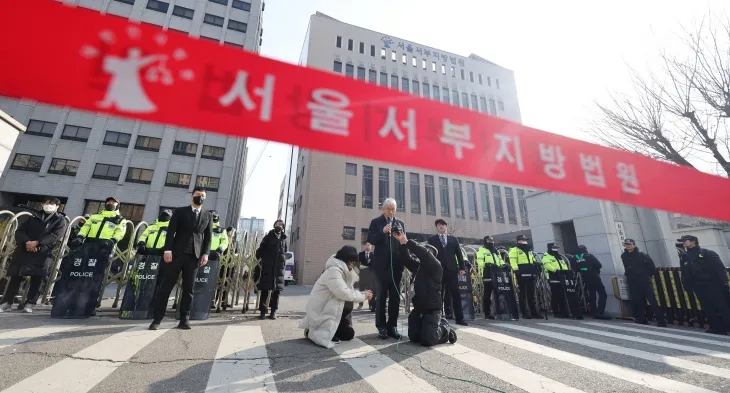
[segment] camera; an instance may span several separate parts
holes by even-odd
[[[675,242],[675,247],[677,248],[684,249],[684,244],[679,242],[677,242],[676,244]]]
[[[401,234],[403,229],[402,228],[400,224],[396,221],[394,221],[391,227],[391,233],[395,235],[399,235]]]

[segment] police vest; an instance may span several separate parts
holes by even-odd
[[[530,252],[529,251],[529,255],[522,250],[518,247],[512,247],[509,251],[509,258],[510,264],[513,270],[519,270],[519,265],[528,264],[532,264],[536,262],[534,253]]]
[[[493,254],[489,249],[481,246],[477,253],[476,257],[476,261],[478,266],[481,271],[483,271],[485,265],[492,265],[501,266],[505,264],[498,252]]]
[[[77,236],[83,237],[87,239],[95,239],[106,240],[115,239],[117,242],[122,240],[127,230],[126,224],[126,220],[122,217],[118,211],[103,211],[99,213],[91,215],[79,232]]]
[[[543,268],[548,272],[553,273],[557,271],[569,271],[570,269],[563,259],[558,259],[553,256],[549,254],[545,254],[542,259]],[[548,279],[550,277],[549,273],[546,273]]]
[[[228,246],[228,242],[227,235],[222,227],[221,229],[218,223],[214,223],[213,226],[212,236],[211,243],[211,247],[210,245],[211,250],[217,250],[220,248],[222,248],[224,252]]]
[[[139,239],[140,242],[145,242],[146,248],[151,249],[159,249],[163,248],[165,244],[169,221],[161,221],[157,220],[154,224],[147,227]]]

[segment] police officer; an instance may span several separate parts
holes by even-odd
[[[219,214],[215,211],[210,212],[212,215],[213,225],[211,243],[211,250],[217,254],[211,257],[217,259],[227,250],[228,246],[228,236],[224,228],[221,227],[219,221]]]
[[[572,315],[576,319],[584,319],[581,315],[576,295],[573,275],[569,264],[565,257],[559,253],[559,246],[555,243],[547,243],[547,253],[543,255],[542,264],[551,288],[551,307],[556,318],[566,318]]]
[[[657,321],[658,326],[663,327],[667,326],[663,310],[658,304],[654,294],[651,279],[656,270],[654,262],[648,254],[640,252],[633,239],[625,239],[623,244],[625,249],[621,256],[622,262],[625,268],[625,273],[627,278],[635,322],[641,324],[648,324],[646,317],[646,307],[647,299],[650,304]]]
[[[607,298],[607,294],[603,283],[600,278],[600,271],[603,267],[596,257],[588,252],[587,247],[583,245],[578,245],[578,252],[575,256],[575,270],[579,272],[588,294],[588,302],[590,307],[590,311],[594,319],[612,319],[604,314]]]
[[[490,236],[483,237],[483,246],[478,249],[476,256],[476,262],[479,270],[482,274],[482,278],[484,289],[482,302],[486,320],[495,318],[491,313],[491,302],[493,293],[497,299],[498,295],[495,290],[497,287],[494,282],[496,273],[501,277],[501,272],[496,271],[504,266],[504,262],[496,248],[494,243],[494,239]]]
[[[145,254],[162,255],[162,249],[165,243],[168,225],[172,215],[172,210],[162,210],[159,215],[158,218],[154,224],[148,226],[139,238],[137,244],[138,253]]]
[[[519,289],[519,301],[524,319],[540,318],[537,308],[535,294],[536,281],[539,274],[540,265],[537,261],[534,253],[528,243],[528,238],[522,234],[516,237],[517,245],[509,250],[509,262],[512,268],[516,273]]]
[[[71,244],[72,248],[83,243],[92,243],[99,244],[102,249],[107,250],[111,252],[116,244],[123,239],[127,229],[126,221],[119,212],[119,201],[113,197],[108,197],[105,201],[104,211],[91,215],[84,225],[79,231],[76,237]]]
[[[708,333],[724,335],[730,331],[730,306],[727,302],[726,298],[728,291],[728,281],[725,267],[717,253],[709,249],[701,248],[697,237],[690,235],[685,235],[676,241],[682,242],[686,250],[680,261],[682,277],[682,282],[686,291],[694,291],[699,300],[710,325]]]

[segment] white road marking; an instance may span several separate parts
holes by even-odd
[[[209,377],[205,393],[230,393],[239,392],[262,393],[277,393],[276,387],[260,326],[247,326],[236,325],[227,327],[221,339]]]
[[[0,350],[1,350],[9,346],[49,335],[77,328],[80,326],[64,325],[49,325],[44,326],[0,332]]]
[[[682,340],[725,347],[730,348],[730,342],[698,338],[680,334],[675,334],[636,328],[633,327],[621,326],[617,324],[609,324],[593,322],[583,322],[583,324],[588,325],[632,332],[645,334],[649,334],[657,336]]]

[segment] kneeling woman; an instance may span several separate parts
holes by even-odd
[[[358,252],[353,246],[345,246],[327,261],[325,270],[314,285],[309,297],[306,309],[306,315],[300,324],[300,328],[305,328],[305,336],[315,343],[326,348],[331,348],[341,340],[349,341],[353,338],[355,333],[352,327],[351,314],[354,303],[361,303],[372,298],[372,292],[368,291],[362,292],[356,291],[353,287],[354,282],[357,281],[357,275],[351,270],[358,259]]]

